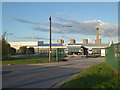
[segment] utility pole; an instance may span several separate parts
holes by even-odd
[[[50,44],[49,57],[49,63],[51,60],[52,52],[51,43],[52,45],[51,38],[51,15],[49,19],[50,21]]]

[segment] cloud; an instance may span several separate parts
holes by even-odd
[[[31,24],[36,25],[49,26],[49,21],[45,22],[35,22],[27,20],[14,17],[10,17],[11,19],[18,22]],[[52,22],[52,26],[55,28],[61,28],[63,25],[64,24]]]
[[[10,17],[11,19],[18,22],[31,24],[37,25],[41,24],[42,25],[49,25],[49,22],[35,22],[27,20],[14,17]]]
[[[68,22],[68,20],[62,18],[57,16],[54,16],[53,19],[56,19],[62,22]]]
[[[45,28],[39,27],[35,27],[31,29],[34,29],[32,30],[39,31],[46,32],[50,32],[50,30]],[[52,28],[52,32],[55,33],[62,33],[62,30],[58,29],[54,29],[54,31]]]
[[[118,28],[117,24],[111,24],[103,22],[99,20],[92,20],[94,21],[89,21],[79,22],[78,24],[77,20],[75,24],[75,21],[67,22],[71,24],[66,24],[66,27],[60,27],[62,25],[57,23],[53,24],[52,32],[55,33],[59,33],[70,34],[74,34],[89,35],[95,35],[96,33],[96,28],[98,27],[100,30],[100,34],[105,37],[114,37],[118,36]],[[42,28],[38,27],[32,29],[34,30],[46,32],[49,32],[49,29]],[[67,27],[68,26],[73,26],[71,27]]]
[[[118,36],[118,25],[116,24],[110,24],[106,22],[104,22],[100,20],[82,21],[83,22],[81,22],[77,20],[67,19],[61,18],[63,17],[54,16],[52,21],[55,21],[53,22],[52,23],[52,32],[54,33],[58,33],[62,34],[60,33],[70,34],[74,34],[89,35],[95,35],[96,30],[97,26],[100,30],[100,32],[101,36],[108,37],[114,37]],[[42,25],[39,27],[40,26],[32,28],[33,30],[45,32],[49,32],[49,20],[48,22],[35,22],[27,20],[17,18],[13,17],[11,17],[12,20],[24,23],[27,23],[37,25]],[[58,22],[54,22],[57,20],[58,20]],[[73,27],[68,27],[68,26],[72,26]],[[48,28],[46,28],[47,26]],[[64,26],[66,27],[63,27]]]
[[[24,37],[20,37],[18,38],[27,39],[38,39],[47,40],[49,39],[41,37],[35,36],[22,36]]]
[[[33,36],[26,36],[20,37],[18,38],[25,39],[29,39],[33,40],[31,39],[36,40],[34,39],[41,40],[39,39],[44,40],[49,40],[49,38],[40,37],[35,35],[31,35]],[[54,40],[56,39],[51,39]]]
[[[100,34],[105,37],[114,37],[118,36],[118,25],[116,24],[110,24],[106,22],[104,22],[100,20],[96,20],[86,21],[80,22],[76,20],[67,20],[60,17],[55,18],[58,19],[58,20],[63,22],[67,22],[67,25],[73,26],[70,28],[67,27],[63,30],[66,30],[63,32],[76,34],[89,35],[95,35],[96,28],[98,27],[100,30]]]
[[[35,27],[31,29],[33,29],[33,30],[45,32],[49,32],[49,29],[39,27]]]
[[[118,25],[116,24],[102,23],[102,25],[99,25],[100,29],[101,29],[100,33],[102,36],[109,37],[118,37]]]

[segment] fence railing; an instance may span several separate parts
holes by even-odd
[[[116,43],[118,44],[113,44],[109,47],[106,48],[105,53],[106,54],[105,57],[107,63],[111,65],[114,70],[119,73],[120,73],[120,43]]]

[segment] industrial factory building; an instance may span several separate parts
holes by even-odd
[[[75,39],[71,39],[69,43],[70,44],[66,44],[65,45],[64,40],[61,39],[57,41],[57,44],[52,44],[52,52],[56,53],[55,52],[57,48],[63,48],[66,54],[69,55],[73,54],[80,55],[96,54],[101,54],[101,50],[105,49],[108,45],[109,44],[105,44],[101,43],[101,39],[99,39],[99,28],[97,28],[96,31],[96,38],[95,43],[89,43],[88,39],[83,39],[83,42],[81,43],[76,43],[76,40]],[[41,41],[36,42],[38,41],[34,42],[9,42],[11,46],[17,49],[17,50],[22,46],[33,47],[35,49],[35,53],[42,53],[40,52],[44,53],[48,53],[49,51],[50,46],[49,44],[45,44],[43,43],[45,42]]]
[[[69,44],[65,44],[60,42],[57,44],[52,44],[52,51],[54,51],[54,53],[57,48],[61,48],[65,49],[66,54],[71,54],[69,55],[74,54],[78,54],[76,55],[82,54],[86,55],[88,51],[88,54],[100,54],[101,53],[101,49],[103,49],[109,45],[107,44],[91,44],[87,43],[89,44],[84,43],[86,44],[82,43],[75,43],[75,42],[75,40],[72,40],[71,39]],[[35,53],[46,52],[46,53],[49,52],[49,44],[39,43],[41,41],[37,42],[9,42],[11,46],[17,49],[18,51],[21,46],[33,47],[35,49]],[[73,41],[74,41],[73,43],[72,41]]]

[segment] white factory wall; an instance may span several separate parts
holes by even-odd
[[[20,42],[9,42],[12,48],[13,47],[17,49],[17,50],[22,46],[32,47],[35,48],[35,52],[39,52],[37,51],[44,49],[49,50],[49,46],[38,46],[38,42],[37,41],[35,42],[22,42],[18,41]],[[105,45],[100,45],[100,46],[93,44],[95,45],[90,46],[86,46],[87,44],[83,47],[90,49],[89,48],[93,49],[97,50],[98,49],[103,49],[108,46]],[[80,47],[83,45],[67,45],[63,46],[52,46],[53,49],[59,48],[63,48],[74,47]],[[104,51],[100,50],[101,54],[104,56],[104,53],[102,53]],[[95,50],[93,50],[93,51],[94,51]]]
[[[8,43],[12,46],[10,47],[13,47],[17,49],[19,49],[19,47],[24,46],[37,46],[38,44],[37,40],[36,42],[10,42]]]
[[[105,56],[105,49],[101,49],[101,56]]]

